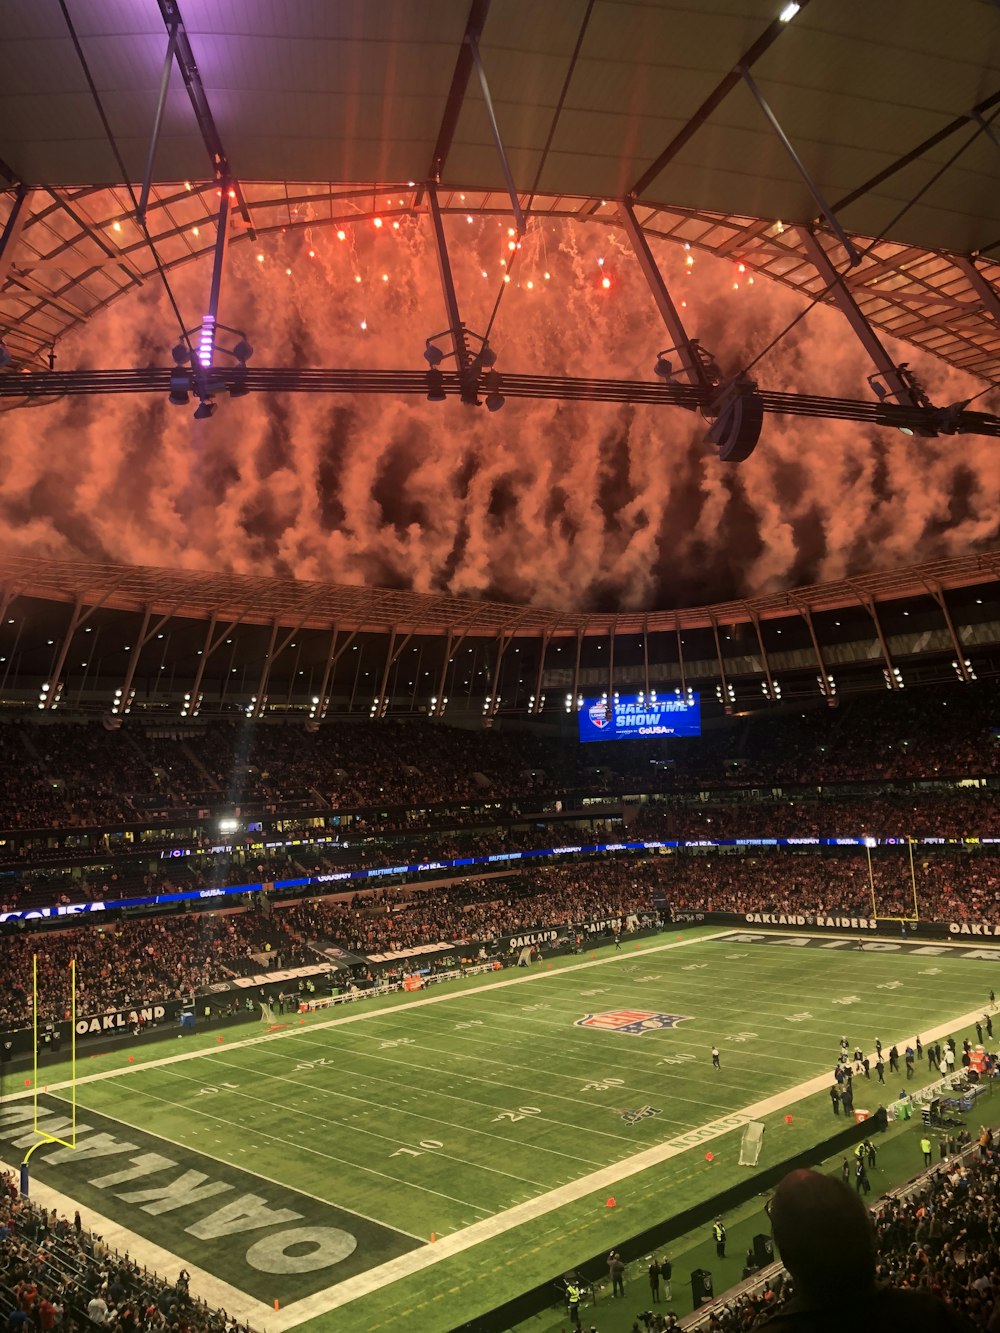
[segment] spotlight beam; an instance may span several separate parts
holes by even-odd
[[[760,395],[767,413],[851,421],[890,429],[978,435],[1000,439],[1000,415],[964,410],[961,404],[942,409],[892,403],[760,390]],[[401,369],[381,371],[336,369],[246,368],[219,366],[212,371],[220,392],[245,385],[248,391],[322,394],[345,393],[427,396],[426,372]],[[704,389],[685,384],[503,373],[503,391],[506,398],[614,402],[701,410],[712,401]],[[170,386],[170,367],[140,369],[12,372],[0,374],[0,398],[14,406],[29,405],[41,399],[112,394],[168,394]],[[445,396],[460,398],[463,386],[461,377],[453,371],[442,374]]]

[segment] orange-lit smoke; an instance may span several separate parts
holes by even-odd
[[[220,403],[214,419],[199,423],[161,397],[68,400],[2,417],[0,508],[9,549],[42,554],[404,587],[565,607],[657,607],[728,598],[966,552],[994,544],[1000,519],[1000,471],[993,443],[975,437],[924,441],[838,422],[769,417],[756,454],[738,469],[722,465],[700,441],[706,424],[681,410],[512,400],[499,413],[419,399],[258,395]],[[423,368],[424,339],[447,323],[426,223],[406,219],[399,227],[307,228],[230,249],[221,318],[248,332],[257,365]],[[656,352],[669,341],[619,232],[596,225],[533,222],[520,251],[510,252],[506,221],[458,217],[447,221],[462,312],[469,327],[483,331],[505,271],[500,261],[515,259],[493,334],[498,370],[651,378]],[[801,298],[723,261],[670,246],[657,255],[689,327],[728,372],[747,362],[802,306]],[[867,398],[870,366],[838,314],[818,307],[756,369],[763,387]],[[167,364],[177,332],[162,294],[151,283],[97,319],[61,347],[59,367]],[[909,361],[941,404],[968,397],[983,386],[900,343],[891,355]],[[208,287],[208,267],[200,262],[172,275],[186,320],[197,324]]]

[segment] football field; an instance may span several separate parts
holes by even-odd
[[[688,929],[571,958],[295,1018],[273,1032],[248,1027],[166,1041],[79,1062],[77,1148],[40,1147],[31,1160],[33,1179],[166,1252],[167,1272],[183,1264],[211,1284],[211,1300],[272,1333],[308,1322],[315,1332],[420,1329],[441,1333],[747,1176],[737,1162],[741,1126],[751,1117],[767,1123],[761,1166],[793,1155],[838,1128],[827,1092],[842,1035],[865,1048],[968,1030],[996,983],[1000,950],[896,945],[799,935]],[[30,1100],[21,1097],[0,1109],[0,1156],[13,1163],[34,1143]],[[40,1128],[65,1137],[68,1092],[54,1067],[40,1075]],[[906,1078],[886,1074],[886,1087],[856,1079],[855,1105],[869,1108],[898,1097]],[[711,1067],[712,1043],[721,1051],[721,1069]],[[925,1062],[912,1086],[930,1081]]]

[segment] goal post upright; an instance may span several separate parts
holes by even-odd
[[[914,916],[913,918],[915,922],[919,922],[919,914],[918,893],[915,876],[915,872],[913,852],[913,839],[909,837],[907,838],[909,855],[911,883],[913,898]]]
[[[38,1096],[39,1092],[39,1017],[38,956],[36,951],[32,960],[32,1026],[33,1048],[32,1083],[33,1131],[41,1136],[38,1142],[27,1150],[22,1165],[26,1166],[31,1153],[44,1143],[56,1143],[64,1147],[75,1150],[77,1142],[77,1050],[76,1018],[77,1006],[76,983],[76,958],[71,959],[69,964],[70,986],[70,1045],[71,1067],[70,1090],[70,1134],[68,1140],[39,1128]]]

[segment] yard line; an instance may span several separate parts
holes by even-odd
[[[416,1189],[473,1209],[477,1212],[489,1214],[490,1210],[428,1187],[415,1184],[374,1168],[351,1162],[303,1143],[255,1128],[248,1132],[259,1138],[282,1144],[370,1175],[376,1176],[407,1188]],[[131,1090],[139,1095],[211,1121],[232,1129],[232,1121],[224,1117],[214,1115],[201,1108],[177,1102],[170,1098],[162,1097],[138,1086]],[[138,1131],[151,1132],[143,1126],[134,1124],[116,1113],[113,1118]],[[400,1228],[396,1228],[413,1239],[424,1240]],[[349,1207],[344,1210],[365,1217],[358,1210]],[[158,1135],[168,1142],[177,1142],[162,1135]],[[394,1226],[383,1222],[377,1224]],[[100,1113],[100,1107],[93,1108]],[[377,1219],[365,1218],[371,1222]],[[344,1207],[338,1202],[337,1207]]]
[[[285,1109],[295,1115],[319,1121],[324,1125],[377,1138],[398,1147],[408,1147],[407,1141],[304,1110],[299,1103]],[[472,1169],[481,1169],[539,1189],[546,1189],[548,1184],[520,1176],[436,1149],[434,1156],[457,1162]],[[242,1091],[237,1088],[226,1088],[229,1094],[270,1107],[274,1104],[271,1099]],[[300,1080],[281,1075],[267,1073],[258,1069],[254,1071],[257,1076],[291,1084],[298,1088],[311,1086]],[[364,1098],[350,1096],[337,1089],[336,1096],[360,1102],[367,1106],[383,1107],[383,1104]],[[214,1056],[211,1063],[249,1073],[246,1067]],[[203,1080],[169,1069],[166,1076],[183,1079],[187,1082],[200,1085]],[[440,1125],[447,1123],[427,1116],[416,1116],[421,1119]],[[410,1113],[401,1108],[391,1107],[392,1113],[405,1116]],[[468,1127],[450,1124],[452,1128],[465,1130],[473,1133],[478,1132]],[[490,1134],[491,1138],[503,1137]],[[504,1139],[508,1146],[511,1140]]]
[[[464,1080],[487,1084],[492,1087],[534,1097],[546,1096],[572,1102],[576,1105],[580,1104],[578,1099],[566,1097],[562,1094],[545,1093],[537,1088],[526,1089],[488,1079],[482,1076],[463,1073],[460,1077]],[[595,1134],[627,1143],[632,1142],[629,1136],[557,1120],[547,1116],[533,1117],[533,1123],[546,1123],[583,1134]],[[429,1094],[462,1102],[496,1112],[507,1108],[445,1091],[441,1088],[436,1088]],[[358,1054],[364,1059],[377,1059],[396,1066],[427,1071],[426,1066],[394,1057],[377,1055],[372,1052],[347,1052],[347,1054]],[[599,1106],[591,1109],[606,1109]]]
[[[406,1000],[384,1009],[372,1009],[344,1014],[309,1025],[311,1033],[360,1022],[372,1021],[403,1010],[417,1009],[444,1003],[453,1003],[468,996],[516,986],[536,984],[574,972],[605,966],[625,960],[627,954],[568,965],[559,969],[545,970],[495,981],[456,991],[445,990],[437,994]],[[212,1047],[196,1049],[116,1069],[108,1070],[48,1085],[53,1092],[90,1083],[137,1074],[145,1070],[165,1067],[211,1054]],[[237,1040],[226,1045],[230,1051],[280,1041],[291,1036],[291,1032],[275,1032]],[[688,947],[715,938],[715,934],[698,936],[645,948],[645,956]],[[5,1095],[8,1101],[33,1096],[32,1090],[28,1089]]]
[[[464,1132],[485,1136],[499,1141],[510,1147],[511,1141],[508,1136],[481,1129],[408,1110],[395,1104],[375,1101],[352,1094],[345,1093],[339,1086],[335,1095],[389,1110],[394,1114],[425,1120],[435,1125],[458,1129]],[[534,1150],[597,1166],[603,1164],[582,1157],[576,1153],[568,1153],[536,1144],[528,1145]],[[398,1081],[363,1071],[359,1077],[398,1088]],[[250,1070],[249,1066],[223,1060],[218,1056],[213,1054],[208,1057],[213,1063],[227,1064],[231,1068],[246,1072]],[[259,1076],[278,1078],[283,1076],[270,1074],[255,1066],[251,1072]],[[299,1056],[289,1055],[282,1051],[269,1052],[289,1060],[300,1060]],[[299,1086],[315,1090],[315,1085],[298,1080],[286,1080],[297,1082]],[[322,1073],[327,1067],[320,1065],[313,1071],[304,1071]],[[595,1109],[605,1109],[597,1103],[585,1103]],[[361,1058],[368,1058],[365,1052],[357,1052]],[[437,1090],[426,1095],[431,1096],[437,1095]],[[337,1048],[325,1046],[329,1051]],[[295,1111],[301,1110],[297,1104]],[[331,1125],[340,1122],[330,1121]]]
[[[811,1094],[825,1091],[830,1077],[822,1075],[642,1151],[615,1164],[476,1223],[466,1229],[441,1237],[437,1243],[390,1261],[285,1307],[269,1324],[269,1333],[283,1333],[310,1318],[338,1309],[352,1301],[496,1237],[598,1191],[618,1186],[626,1179],[752,1120],[780,1111]],[[927,1040],[946,1036],[951,1030],[971,1025],[981,1016],[981,1008],[928,1030]]]
[[[436,1047],[428,1047],[424,1042],[419,1049],[432,1051],[436,1054],[447,1055],[449,1059],[471,1060],[478,1064],[498,1065],[502,1068],[511,1068],[507,1062],[476,1054],[472,1055],[456,1051],[443,1051]],[[497,1081],[461,1071],[459,1076],[464,1079],[510,1089],[514,1093],[534,1096],[538,1094],[537,1088],[523,1088],[516,1084]],[[352,1051],[347,1054],[356,1054],[365,1059],[377,1059],[389,1064],[430,1071],[426,1065],[413,1063],[398,1055],[379,1055],[366,1051]],[[602,1110],[606,1104],[548,1090],[545,1095],[558,1100],[568,1101],[575,1106],[584,1106],[594,1110]],[[599,1065],[602,1071],[608,1068],[620,1069],[630,1073],[630,1066],[605,1060],[602,1053],[595,1052],[587,1062],[591,1072]],[[574,1082],[589,1081],[594,1075],[561,1074],[554,1070],[545,1070],[546,1076],[567,1078]],[[707,1105],[722,1111],[729,1110],[728,1106],[708,1102],[701,1098],[686,1099],[678,1096],[677,1100],[685,1102],[689,1100],[702,1107]],[[298,1042],[331,1052],[338,1049],[325,1042],[315,1042],[303,1037],[297,1037]],[[659,1088],[649,1095],[662,1095],[663,1089]],[[535,1070],[535,1066],[524,1065],[517,1068]],[[642,1089],[633,1086],[633,1091],[647,1095]],[[432,1067],[433,1072],[443,1072],[436,1065]],[[657,1076],[662,1079],[668,1077],[662,1072]],[[656,1073],[652,1070],[644,1070],[645,1074]]]

